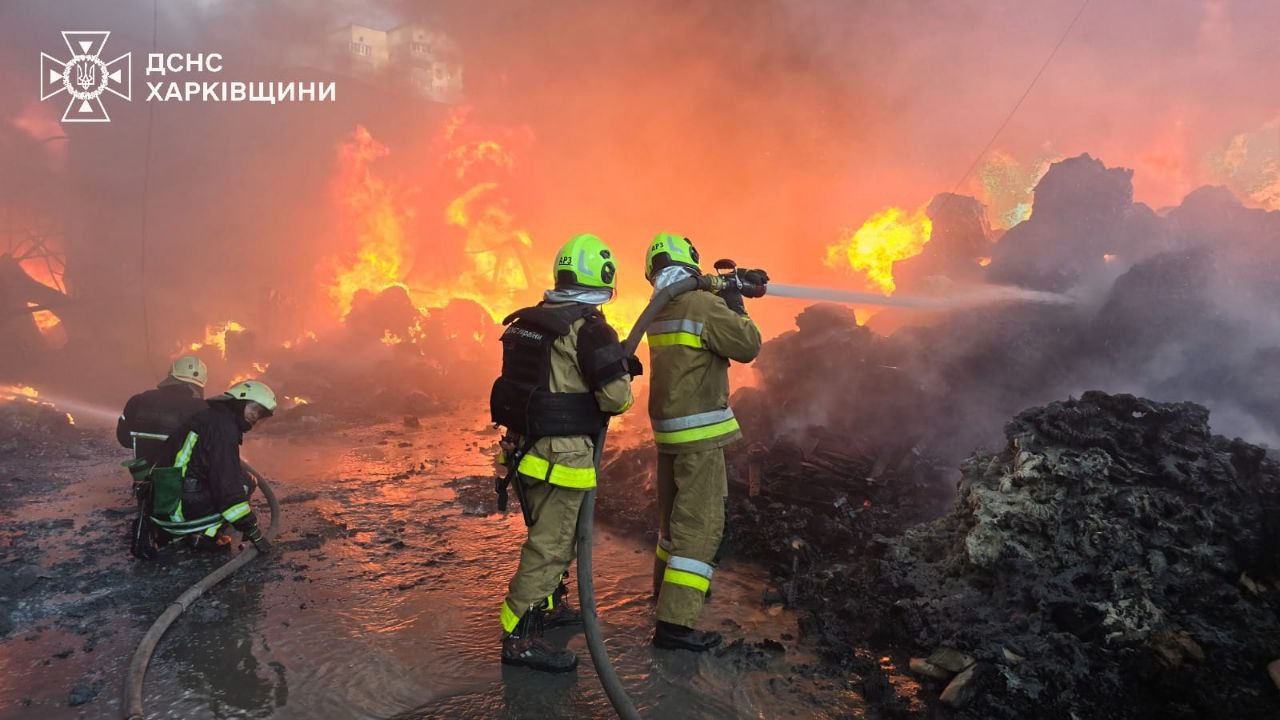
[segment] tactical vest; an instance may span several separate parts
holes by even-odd
[[[502,321],[508,326],[501,338],[503,349],[502,375],[495,381],[491,392],[490,405],[492,421],[524,437],[527,441],[552,436],[596,435],[607,421],[608,415],[601,411],[592,392],[567,393],[550,391],[551,361],[555,341],[569,333],[574,322],[586,317],[588,325],[596,323],[608,327],[594,305],[575,304],[560,308],[551,308],[541,305],[516,311]],[[581,368],[591,387],[599,387],[592,377],[598,365],[593,361],[590,366],[584,366],[580,359],[602,355],[600,349],[584,347],[584,335],[580,331],[578,354]],[[600,333],[585,333],[592,337]]]

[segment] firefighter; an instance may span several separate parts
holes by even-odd
[[[567,589],[563,582],[574,555],[578,512],[586,491],[596,486],[595,442],[608,417],[625,412],[633,403],[630,380],[643,371],[635,357],[625,357],[617,334],[606,322],[599,306],[612,300],[616,286],[617,262],[610,249],[595,235],[583,234],[574,237],[555,255],[554,286],[537,306],[518,310],[504,320],[502,374],[494,383],[490,401],[493,422],[508,428],[499,462],[516,485],[529,530],[520,552],[519,564],[498,615],[503,630],[502,663],[558,673],[574,669],[579,661],[574,651],[550,645],[541,638],[544,627],[580,621],[580,614],[567,606]],[[506,498],[505,485],[500,485],[500,502]]]
[[[146,437],[135,437],[136,433],[166,437],[172,434],[185,420],[208,407],[203,398],[207,379],[207,367],[198,357],[187,355],[179,358],[173,362],[168,375],[154,388],[132,396],[126,404],[117,422],[116,434],[118,442],[124,447],[134,449],[136,458],[147,461],[148,466],[153,467],[169,460],[172,456],[164,456],[165,439]]]
[[[161,537],[167,539],[186,537],[214,539],[226,523],[232,525],[265,555],[270,549],[247,499],[253,487],[241,465],[239,451],[244,435],[262,420],[272,415],[278,404],[270,387],[256,380],[246,380],[208,401],[205,409],[186,420],[170,436],[164,447],[167,466],[152,469],[153,492],[151,521],[159,528]]]
[[[740,428],[729,405],[729,361],[751,362],[761,349],[761,334],[747,314],[741,291],[727,286],[717,294],[697,290],[675,296],[647,328],[651,373],[649,411],[658,453],[657,475],[659,534],[654,570],[657,603],[654,645],[660,648],[705,651],[721,643],[719,632],[694,630],[712,579],[715,558],[723,533],[727,484],[724,447],[741,438]],[[686,278],[701,275],[697,250],[686,237],[662,232],[655,237],[646,255],[646,277],[657,291]],[[758,282],[768,282],[764,271],[746,271]]]

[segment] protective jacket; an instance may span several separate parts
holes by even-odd
[[[165,446],[165,452],[173,466],[159,469],[152,474],[170,472],[181,477],[181,493],[175,505],[161,499],[160,481],[157,480],[156,513],[152,519],[171,534],[182,535],[200,532],[213,536],[224,522],[232,523],[241,533],[249,534],[257,524],[257,519],[248,502],[247,479],[240,462],[239,451],[245,428],[236,417],[234,405],[224,402],[207,402],[207,408],[191,417],[171,435]]]
[[[633,402],[630,385],[632,369],[617,336],[595,306],[578,303],[544,303],[515,312],[503,322],[509,325],[502,337],[504,349],[502,374],[494,385],[490,400],[492,421],[508,428],[523,451],[516,470],[527,480],[583,490],[595,487],[594,449],[595,437],[609,416],[624,412]]]
[[[208,408],[207,403],[196,394],[194,386],[178,380],[168,379],[155,388],[132,396],[126,404],[118,420],[116,431],[118,442],[124,447],[135,448],[134,440],[130,433],[134,432],[169,436],[179,429],[183,422],[197,413]],[[153,466],[167,464],[173,456],[165,453],[165,441],[139,438],[136,443],[136,457],[146,460]]]
[[[721,448],[741,438],[741,432],[729,404],[729,361],[751,362],[762,347],[760,331],[752,320],[731,310],[720,297],[706,291],[691,291],[675,297],[652,322],[647,331],[650,348],[651,380],[649,412],[659,453],[678,454]]]

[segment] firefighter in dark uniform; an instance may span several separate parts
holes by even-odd
[[[134,437],[134,433],[168,437],[187,419],[208,407],[203,398],[208,375],[206,365],[195,356],[187,355],[174,360],[168,375],[155,388],[132,396],[126,404],[117,422],[116,435],[118,442],[124,447],[134,449],[136,458],[146,460],[151,467],[171,460],[172,456],[164,456],[165,439],[146,437]]]
[[[491,404],[492,421],[507,428],[500,464],[515,483],[527,513],[528,535],[521,549],[519,565],[499,612],[503,632],[502,663],[558,673],[575,669],[578,659],[573,651],[548,645],[542,638],[543,627],[581,619],[579,613],[567,607],[567,591],[563,581],[574,555],[578,512],[586,491],[596,486],[594,452],[598,434],[610,416],[625,412],[633,403],[630,380],[642,372],[637,358],[625,357],[616,332],[607,324],[599,306],[612,300],[616,285],[617,263],[610,249],[595,235],[577,235],[555,256],[555,289],[546,292],[542,304],[515,312],[504,321],[502,374],[492,387]]]
[[[183,537],[215,537],[225,524],[230,524],[264,553],[270,550],[247,499],[252,488],[240,461],[239,450],[244,434],[273,413],[277,406],[274,394],[268,386],[256,380],[246,380],[208,401],[206,409],[189,418],[169,438],[164,447],[166,463],[150,472],[154,487],[150,520],[158,529],[155,534],[166,540]]]

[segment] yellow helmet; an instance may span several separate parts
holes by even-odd
[[[169,374],[173,378],[204,388],[207,381],[207,365],[194,355],[185,355],[177,359],[172,363]]]
[[[615,290],[616,284],[617,262],[608,246],[597,236],[590,234],[580,234],[575,236],[559,250],[556,256],[554,275],[556,289],[582,289],[591,290],[600,289]]]
[[[646,279],[652,281],[655,275],[663,269],[673,265],[681,265],[700,273],[699,260],[699,253],[692,243],[687,237],[670,233],[657,233],[653,239],[647,252],[645,274]]]
[[[212,399],[215,400],[246,400],[256,402],[270,413],[274,412],[278,406],[274,392],[265,384],[256,380],[245,380],[234,385],[224,393]]]

